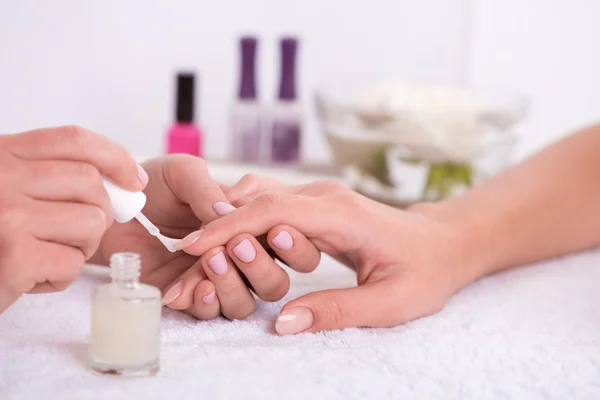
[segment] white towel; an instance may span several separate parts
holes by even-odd
[[[486,278],[463,290],[439,314],[391,329],[350,329],[336,332],[280,337],[273,333],[273,321],[284,301],[277,303],[259,303],[257,312],[246,321],[197,321],[179,312],[167,311],[163,314],[161,371],[156,377],[130,380],[92,375],[85,366],[89,328],[89,300],[92,286],[107,280],[106,270],[92,267],[64,293],[25,296],[0,317],[0,399],[298,399],[508,399],[600,399],[600,252],[590,252]],[[304,275],[292,274],[292,288],[285,301],[314,290],[354,285],[354,274],[327,258],[316,273]]]

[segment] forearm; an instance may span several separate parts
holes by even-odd
[[[466,264],[475,271],[472,278],[520,265],[600,245],[600,125],[586,129],[547,148],[531,158],[509,169],[462,196],[437,204],[423,207],[427,213],[432,213],[439,219],[450,222],[461,232],[463,256]]]

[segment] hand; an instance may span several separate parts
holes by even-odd
[[[124,188],[134,191],[142,189],[147,181],[144,173],[125,149],[104,137],[79,127],[65,127],[41,129],[19,134],[0,136],[0,261],[0,314],[23,293],[34,293],[63,290],[80,274],[86,260],[94,254],[106,229],[113,223],[110,201],[102,183],[101,175],[105,175]]]
[[[334,182],[316,182],[260,195],[246,204],[186,237],[181,244],[189,254],[203,254],[211,248],[230,242],[232,238],[243,233],[259,236],[282,224],[292,227],[311,240],[319,250],[346,259],[357,271],[358,287],[317,292],[303,296],[286,304],[276,322],[276,330],[282,335],[359,326],[387,327],[403,323],[440,310],[453,293],[476,277],[474,270],[461,263],[461,233],[452,226],[442,223],[425,213],[395,209],[368,199]]]
[[[200,319],[213,319],[221,314],[231,319],[247,318],[255,309],[255,301],[242,275],[234,266],[244,264],[243,271],[250,269],[247,279],[259,296],[268,299],[280,299],[289,289],[289,278],[252,236],[246,235],[241,250],[247,251],[243,257],[239,251],[233,251],[233,240],[227,253],[221,246],[210,250],[201,259],[182,252],[170,253],[135,220],[125,224],[114,224],[103,239],[97,259],[98,263],[106,263],[112,253],[123,251],[132,251],[140,254],[142,261],[142,281],[158,287],[165,292],[163,302],[171,308],[184,311]],[[145,190],[147,202],[143,212],[167,236],[182,237],[197,229],[204,223],[210,222],[234,209],[222,189],[235,194],[235,188],[240,189],[238,185],[233,188],[221,187],[211,179],[205,163],[202,159],[184,155],[174,155],[152,159],[143,164],[149,176],[149,183]],[[246,258],[248,254],[254,256],[253,261]],[[236,253],[249,262],[242,262]],[[262,280],[268,274],[268,279]]]
[[[231,319],[241,319],[247,317],[254,311],[255,301],[249,290],[249,286],[261,300],[276,301],[281,299],[289,290],[289,277],[265,249],[271,249],[278,257],[298,271],[309,272],[315,269],[320,259],[320,253],[311,242],[293,228],[285,226],[277,226],[272,228],[266,237],[256,237],[243,233],[234,237],[223,246],[218,246],[207,251],[202,256],[194,267],[177,276],[170,284],[164,300],[171,309],[187,310],[199,318],[204,319],[213,318],[219,315],[219,302],[222,314]],[[249,174],[232,187],[219,185],[229,203],[219,202],[219,214],[223,215],[235,209],[232,205],[237,206],[244,204],[251,197],[268,190],[285,186],[281,181]],[[215,286],[215,291],[207,294],[208,288]],[[214,303],[209,305],[205,304],[207,299]],[[202,202],[213,204],[202,197]],[[181,179],[189,184],[189,180]]]

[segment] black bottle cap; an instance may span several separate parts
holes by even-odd
[[[194,106],[195,78],[194,73],[178,73],[177,76],[176,110],[176,122],[185,122],[190,123],[194,121]]]

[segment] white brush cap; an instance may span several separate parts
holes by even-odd
[[[137,214],[141,212],[147,200],[145,195],[142,191],[132,192],[121,188],[107,178],[103,177],[104,186],[109,196],[111,202],[114,219],[121,224],[129,221],[134,218]]]

